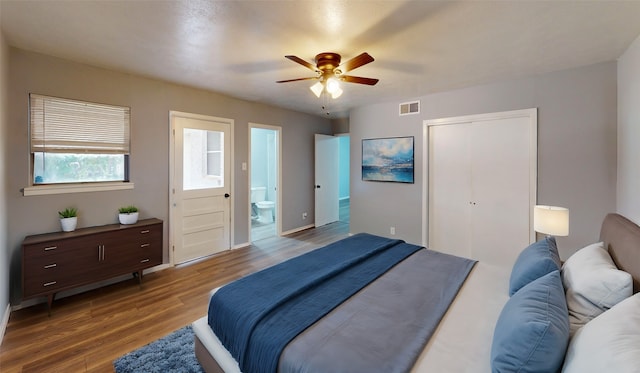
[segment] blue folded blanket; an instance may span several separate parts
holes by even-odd
[[[350,237],[245,277],[219,289],[212,298],[209,306],[208,321],[212,329],[239,364],[243,372],[276,372],[280,354],[288,343],[300,333],[358,291],[422,247],[390,239],[362,233]]]

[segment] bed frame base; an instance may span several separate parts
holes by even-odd
[[[198,361],[206,373],[224,373],[224,370],[220,367],[216,361],[210,354],[196,334],[195,339],[195,354]]]

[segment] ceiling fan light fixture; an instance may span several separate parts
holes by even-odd
[[[342,95],[343,91],[339,86],[338,86],[331,95],[333,99],[336,99]]]
[[[325,86],[319,81],[310,87],[310,90],[319,98]]]
[[[327,80],[326,86],[327,92],[333,95],[335,93],[339,90],[342,91],[340,87],[338,79],[332,77]]]

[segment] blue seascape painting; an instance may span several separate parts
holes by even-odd
[[[408,183],[414,183],[414,137],[399,137],[395,138],[362,139],[362,180],[367,181],[382,181]]]

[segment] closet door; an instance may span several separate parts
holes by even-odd
[[[470,139],[469,135],[471,124],[435,126],[430,127],[429,140],[429,204],[430,208],[429,229],[429,248],[468,258],[471,257],[470,242],[471,236],[467,233],[471,222],[471,213],[470,206],[472,195],[471,188]]]
[[[471,222],[469,230],[472,258],[505,267],[511,267],[518,253],[529,244],[529,215],[530,207],[529,200],[530,170],[529,147],[529,118],[507,118],[509,119],[491,120],[473,123],[470,127],[471,199]]]
[[[531,209],[535,202],[535,162],[535,126],[529,116],[510,116],[496,119],[495,115],[485,119],[464,122],[458,121],[428,126],[428,154],[429,248],[439,251],[474,259],[493,265],[510,268],[519,252],[531,242],[532,233],[530,221]]]

